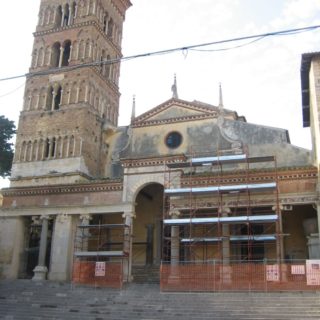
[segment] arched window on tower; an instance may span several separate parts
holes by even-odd
[[[44,158],[49,158],[50,152],[50,140],[48,139],[46,139],[45,143]]]
[[[111,70],[111,61],[110,63],[111,58],[110,55],[107,55],[107,62],[105,66],[106,67],[105,70],[105,77],[110,80]]]
[[[33,68],[37,67],[38,53],[37,49],[34,49],[32,56],[31,68]]]
[[[74,19],[75,17],[76,19],[77,13],[77,5],[75,1],[72,3],[72,8],[71,12],[72,16],[71,19],[71,23],[73,23]]]
[[[107,32],[107,21],[108,17],[106,14],[103,19],[103,30],[106,34]]]
[[[71,49],[71,42],[72,41],[68,40],[64,42],[63,49],[63,53],[62,62],[61,66],[68,66],[69,64]]]
[[[70,13],[70,9],[69,4],[66,4],[65,6],[63,20],[63,26],[67,26],[69,25]]]
[[[62,21],[62,8],[60,4],[57,8],[56,17],[55,26],[57,27],[61,27]]]
[[[111,18],[108,23],[108,27],[107,36],[111,38],[112,38],[113,34],[114,23],[112,19],[113,18]]]
[[[51,148],[50,152],[51,150],[50,154],[51,158],[54,158],[55,157],[56,145],[56,138],[53,138],[51,142]]]
[[[53,93],[53,89],[52,86],[50,86],[47,91],[47,94],[45,106],[45,110],[51,110],[52,108]]]
[[[56,93],[54,97],[54,110],[59,110],[60,108],[61,101],[62,95],[62,89],[60,85],[57,89]]]
[[[102,50],[100,60],[100,71],[104,76],[105,66],[105,61],[104,63],[105,57],[105,50]]]
[[[60,53],[61,44],[58,42],[57,42],[53,45],[51,55],[51,66],[54,67],[59,67]]]

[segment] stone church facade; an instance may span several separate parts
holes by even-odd
[[[195,265],[222,264],[221,279],[230,285],[230,271],[226,266],[251,262],[272,261],[273,265],[318,258],[318,169],[312,152],[291,145],[287,130],[248,123],[245,118],[223,106],[221,93],[218,106],[196,101],[186,101],[178,98],[175,82],[172,98],[137,117],[133,101],[131,123],[127,126],[117,126],[119,106],[119,76],[122,28],[126,11],[131,5],[130,0],[41,0],[30,71],[27,77],[24,103],[19,122],[10,187],[2,190],[3,202],[0,212],[0,277],[44,279],[111,285],[135,280],[134,269],[139,266],[161,268],[161,284],[178,283],[185,272],[182,265],[190,264]]]

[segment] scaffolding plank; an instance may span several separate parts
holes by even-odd
[[[192,158],[188,161],[184,162],[179,162],[169,163],[166,165],[170,168],[183,168],[193,166],[193,167],[198,166],[202,166],[222,164],[242,163],[246,162],[251,163],[266,162],[275,161],[275,157],[273,156],[248,157],[244,154],[241,154],[237,155],[226,155],[211,157],[206,157]]]
[[[109,257],[121,257],[125,256],[125,253],[122,251],[77,251],[73,254],[77,257],[96,257],[100,256]]]
[[[186,195],[191,193],[195,194],[218,193],[231,193],[249,191],[254,191],[276,189],[276,182],[271,182],[269,183],[246,184],[236,185],[228,185],[214,186],[202,187],[184,188],[180,188],[164,189],[164,193],[169,196],[175,196]]]
[[[225,237],[209,237],[185,238],[181,239],[180,243],[190,243],[203,242],[207,243],[214,242],[220,242],[224,240],[229,240],[233,242],[238,241],[276,241],[277,239],[276,235],[274,234],[268,234],[264,235],[244,235]]]
[[[231,223],[235,224],[240,223],[245,223],[249,222],[253,223],[274,222],[278,220],[278,215],[272,214],[268,215],[264,215],[246,216],[224,217],[197,218],[192,218],[170,219],[165,219],[164,218],[163,223],[167,225],[173,225],[196,224],[203,224],[222,223],[226,223],[224,224]]]
[[[82,224],[77,226],[79,227],[77,228],[112,228],[123,227],[127,227],[127,225],[123,224]]]
[[[207,157],[193,158],[190,160],[192,165],[204,165],[222,163],[235,163],[244,161],[247,157],[245,154],[240,154],[238,155],[226,155],[214,157]]]

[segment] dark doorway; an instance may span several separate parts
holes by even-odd
[[[163,186],[155,183],[154,184],[150,184],[143,188],[138,194],[136,198],[136,218],[133,223],[133,246],[132,261],[133,265],[148,265],[148,266],[160,264],[161,254],[161,224],[162,218],[163,196]]]
[[[33,221],[32,222],[30,218],[27,229],[28,233],[27,236],[27,247],[25,250],[26,262],[26,266],[24,274],[26,279],[30,279],[34,276],[33,269],[38,265],[39,249],[40,245],[41,227],[41,221],[37,222]],[[49,225],[47,245],[46,258],[46,265],[49,270],[51,251],[51,242],[53,226],[53,221],[49,219]]]

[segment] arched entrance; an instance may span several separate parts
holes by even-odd
[[[136,210],[135,208],[136,218],[133,223],[133,237],[132,260],[133,266],[156,266],[160,264],[161,256],[161,236],[162,230],[161,230],[163,202],[163,191],[164,189],[162,185],[157,183],[152,183],[141,189],[136,198]]]

